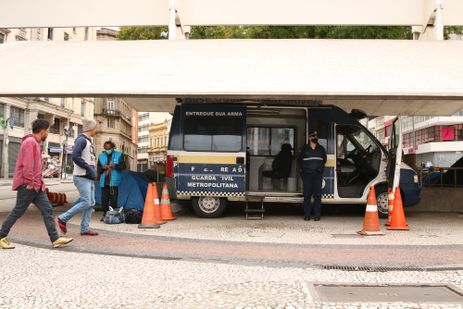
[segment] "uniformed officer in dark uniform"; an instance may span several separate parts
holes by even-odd
[[[299,166],[303,182],[304,206],[304,220],[309,221],[313,210],[314,221],[320,221],[321,199],[321,195],[324,167],[327,160],[326,149],[318,143],[317,131],[313,131],[309,133],[309,143],[302,147],[298,157]],[[312,194],[314,198],[313,209],[311,203],[311,198]]]

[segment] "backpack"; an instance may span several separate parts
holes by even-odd
[[[110,211],[106,212],[104,219],[104,223],[109,224],[120,224],[125,222],[125,212],[122,210],[124,210],[122,207],[113,209],[112,207],[109,207]]]
[[[142,220],[142,213],[136,209],[127,209],[125,213],[125,223],[130,224],[140,224]]]

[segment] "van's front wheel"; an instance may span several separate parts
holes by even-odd
[[[207,218],[216,218],[222,216],[223,213],[226,207],[226,200],[223,198],[206,196],[204,197],[199,197],[193,198],[192,204],[194,211],[198,217]]]
[[[388,218],[388,196],[387,187],[383,186],[380,186],[375,189],[376,193],[377,204],[379,217],[382,218]]]

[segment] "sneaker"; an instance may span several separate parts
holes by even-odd
[[[58,248],[63,246],[73,241],[73,238],[65,237],[62,236],[60,237],[52,243],[53,248]]]
[[[3,249],[14,249],[15,247],[15,246],[11,244],[7,238],[8,237],[3,237],[5,238],[0,239],[0,247]]]
[[[306,216],[304,218],[305,221],[310,221],[310,217]]]
[[[61,221],[59,217],[58,216],[56,220],[57,224],[57,225],[64,235],[65,234],[67,233],[67,227],[65,222]]]
[[[81,233],[79,234],[82,236],[95,236],[99,235],[96,231],[88,230],[87,232]]]

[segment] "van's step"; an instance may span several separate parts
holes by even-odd
[[[264,203],[264,199],[261,197],[253,197],[250,196],[246,197],[246,203],[245,212],[246,220],[263,220],[264,212],[265,214]]]
[[[248,213],[265,213],[265,209],[246,209],[245,212]]]

